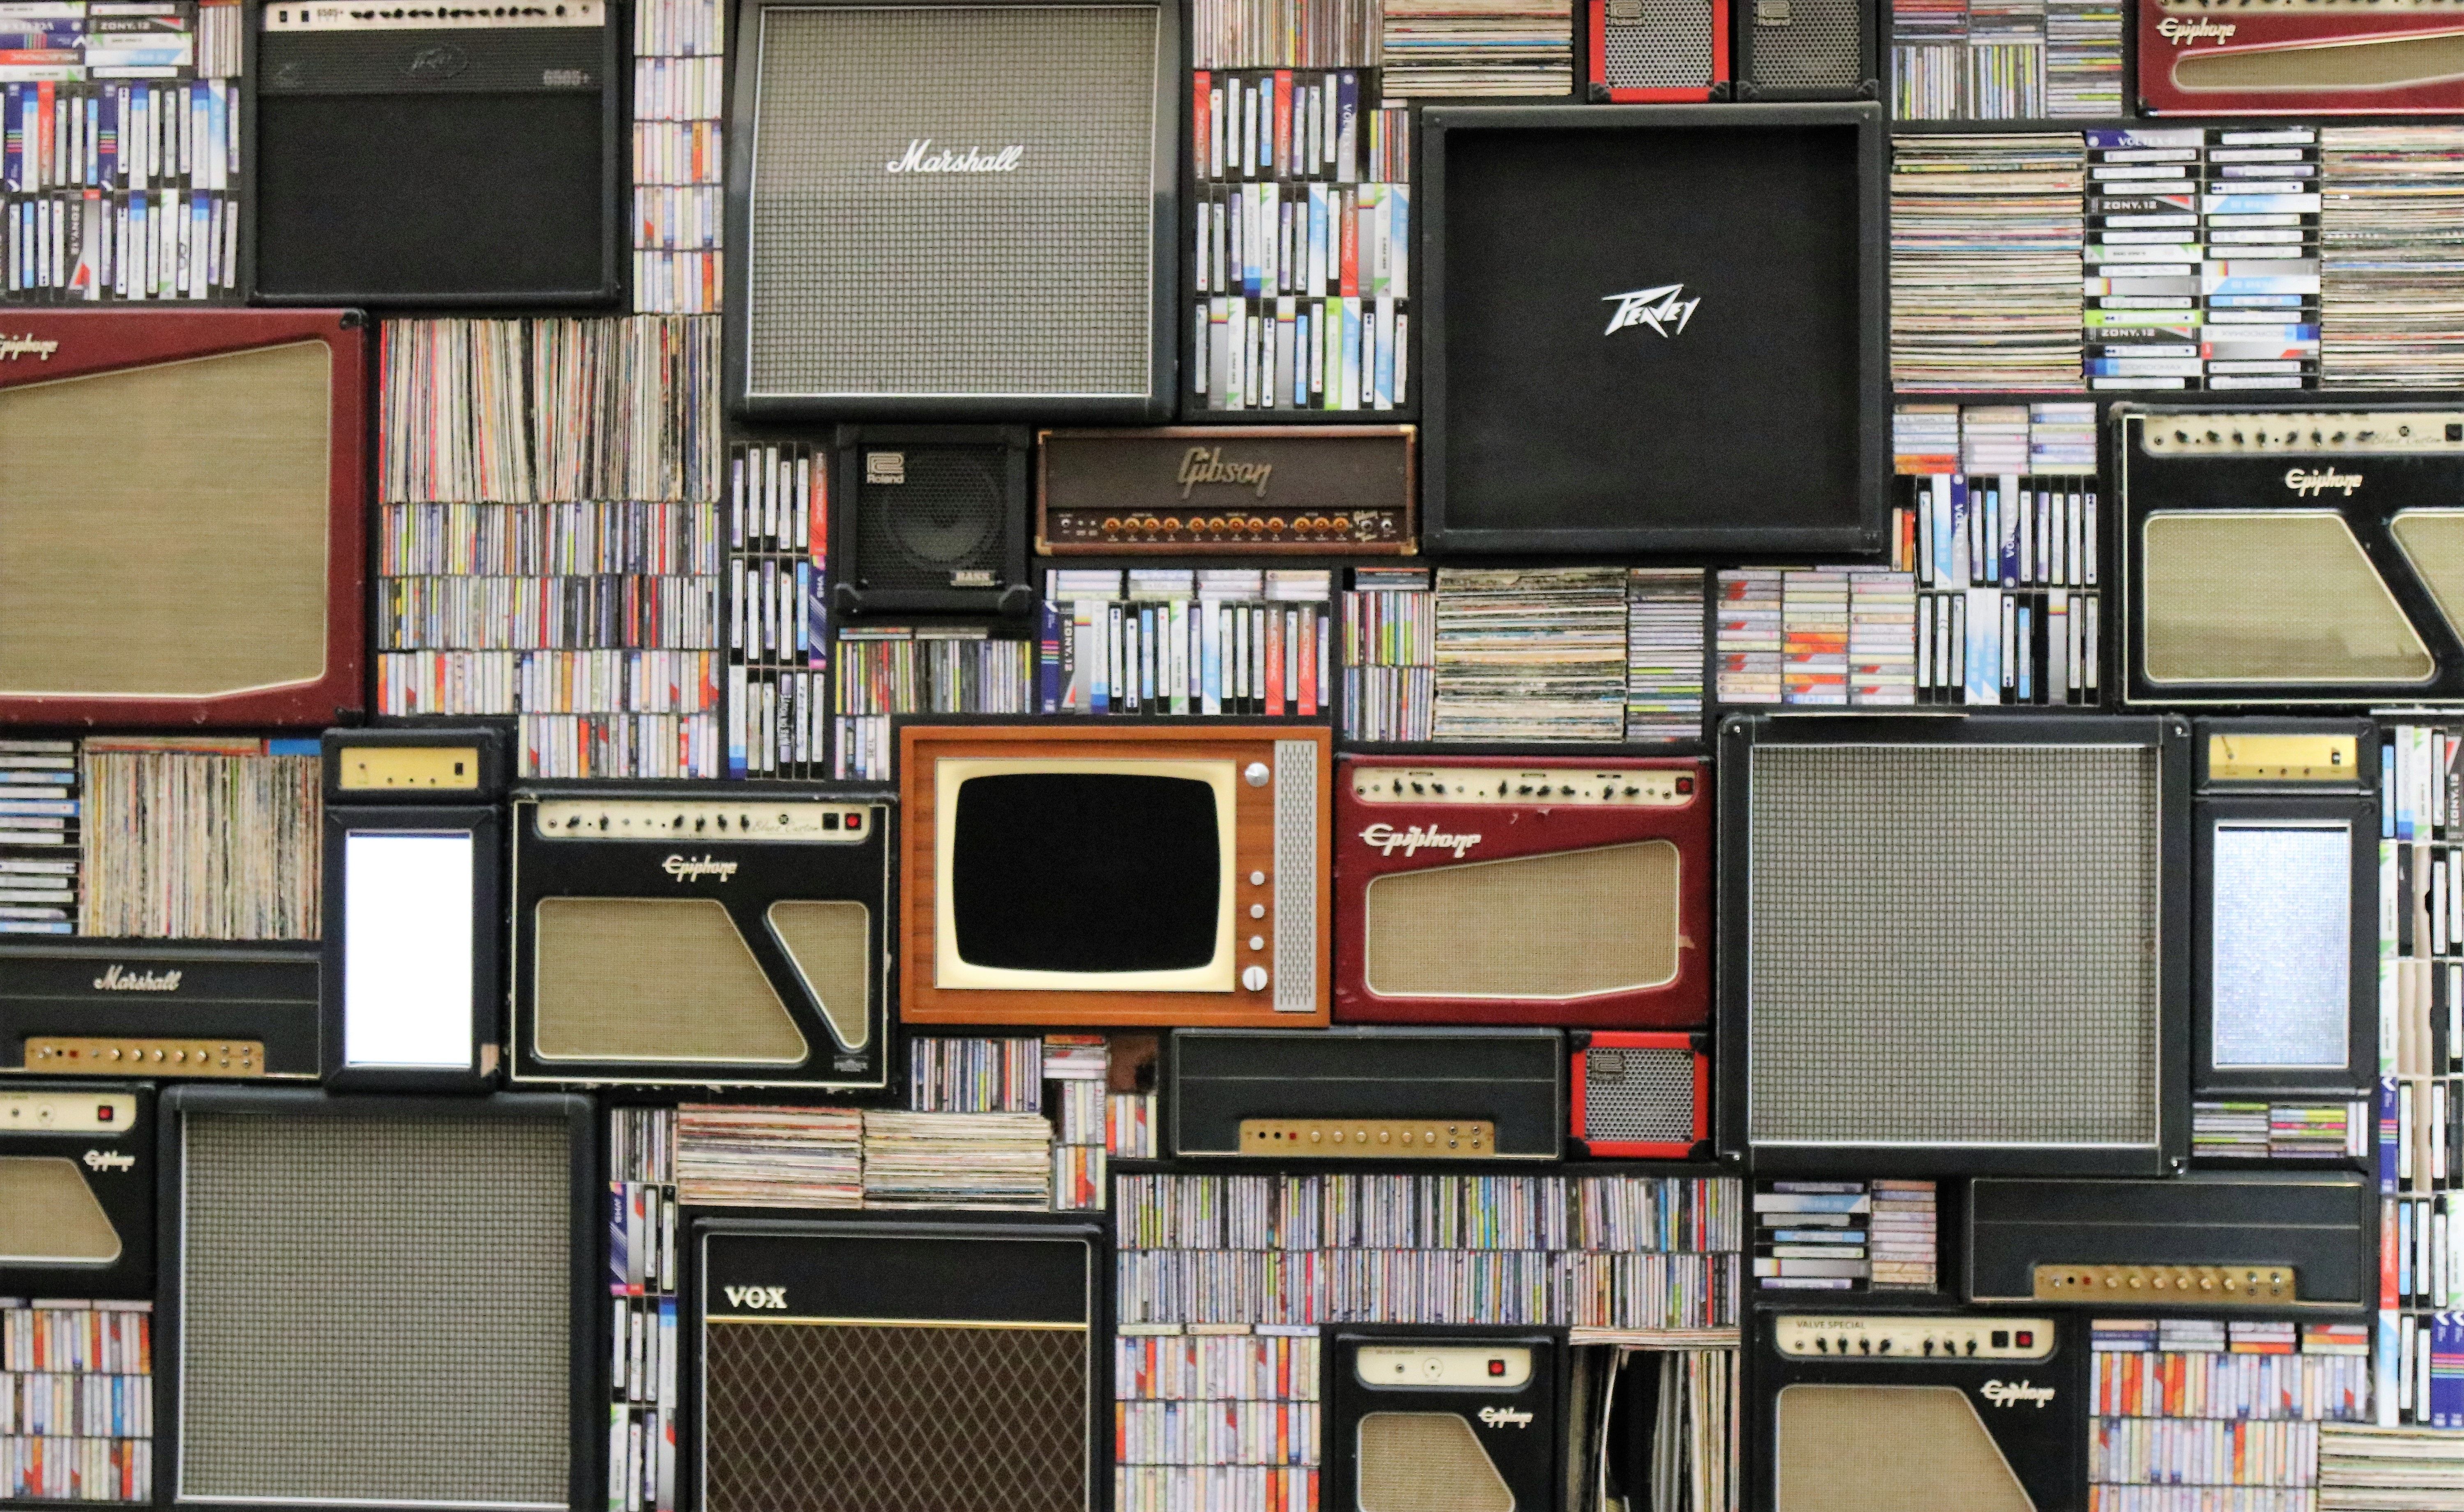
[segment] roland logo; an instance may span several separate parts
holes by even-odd
[[[1273,465],[1269,463],[1224,462],[1221,448],[1192,447],[1185,454],[1177,475],[1181,487],[1180,496],[1186,501],[1196,486],[1221,484],[1251,489],[1262,500],[1266,495]]]
[[[89,1149],[82,1157],[83,1164],[89,1169],[96,1172],[124,1172],[133,1168],[134,1156],[128,1153]]]
[[[46,361],[58,350],[59,343],[55,340],[39,340],[30,333],[20,337],[0,337],[0,359],[13,361],[24,356],[33,356],[39,361]]]
[[[2160,34],[2179,48],[2190,46],[2203,39],[2222,43],[2228,41],[2237,31],[2237,24],[2202,18],[2188,19],[2168,17],[2160,22],[2158,29]]]
[[[884,170],[889,173],[996,173],[1016,171],[1024,154],[1023,145],[1011,144],[987,152],[979,147],[969,147],[962,152],[948,147],[934,151],[932,139],[913,139],[902,156],[887,161]]]
[[[1604,302],[1615,301],[1617,306],[1603,335],[1611,336],[1627,327],[1646,327],[1664,339],[1683,333],[1701,298],[1682,299],[1683,285],[1680,283],[1601,296]]]
[[[1485,1425],[1492,1428],[1510,1427],[1519,1429],[1528,1427],[1533,1419],[1532,1412],[1491,1406],[1481,1409],[1477,1415]]]
[[[180,971],[130,973],[118,963],[108,966],[102,975],[94,979],[93,985],[97,990],[122,992],[173,992],[178,990],[184,973]]]
[[[2041,1410],[2056,1396],[2056,1388],[2041,1387],[2024,1382],[2004,1382],[1997,1379],[1986,1382],[1980,1390],[1985,1398],[1998,1408],[2008,1408],[2019,1405],[2032,1405]]]
[[[786,1310],[785,1287],[732,1286],[722,1288],[729,1305],[755,1310]]]
[[[2362,475],[2341,473],[2331,467],[2322,471],[2304,470],[2297,467],[2287,471],[2283,478],[2284,485],[2299,496],[2305,498],[2315,497],[2330,490],[2336,491],[2348,499],[2363,483]]]
[[[1481,834],[1454,835],[1415,824],[1400,832],[1380,821],[1362,830],[1359,836],[1363,843],[1380,851],[1381,855],[1391,856],[1399,847],[1408,858],[1423,848],[1450,850],[1458,860],[1484,839]]]
[[[700,858],[687,858],[678,854],[671,854],[662,862],[663,870],[681,883],[710,877],[721,882],[727,882],[739,867],[739,863],[717,860],[706,855]]]

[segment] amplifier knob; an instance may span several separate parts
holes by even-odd
[[[1242,983],[1244,989],[1254,993],[1265,990],[1269,980],[1268,972],[1262,966],[1252,965],[1243,969],[1242,975]],[[1339,1133],[1335,1136],[1340,1139]]]
[[[1162,524],[1162,529],[1168,533],[1178,533],[1181,523],[1177,517],[1166,517]]]
[[[1106,537],[1117,536],[1122,522],[1116,517],[1108,517],[1102,521],[1101,530]]]

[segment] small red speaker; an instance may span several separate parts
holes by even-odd
[[[1572,1135],[1592,1156],[1687,1158],[1709,1140],[1710,1062],[1698,1034],[1606,1032],[1573,1033],[1569,1083]]]
[[[1589,98],[1595,102],[1695,102],[1728,99],[1730,73],[1729,0],[1587,0]]]

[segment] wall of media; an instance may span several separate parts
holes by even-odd
[[[556,0],[499,10],[216,0],[39,0],[0,17],[0,1502],[849,1512],[2433,1512],[2464,1506],[2464,102],[2447,8],[2092,0],[2000,9],[1915,0],[969,0],[917,11],[822,0]]]

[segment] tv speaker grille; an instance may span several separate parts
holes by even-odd
[[[1320,748],[1314,740],[1277,740],[1274,747],[1274,931],[1273,1010],[1280,1013],[1314,1013],[1320,1005],[1321,979],[1318,956],[1318,888],[1322,848],[1319,807]]]

